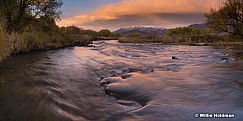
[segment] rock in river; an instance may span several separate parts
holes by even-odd
[[[178,57],[172,56],[172,59],[180,59]]]
[[[222,62],[226,63],[236,60],[233,58],[224,57],[220,60],[222,60]]]

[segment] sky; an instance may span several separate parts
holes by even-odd
[[[218,8],[222,4],[223,0],[63,0],[63,5],[61,9],[63,11],[63,15],[61,16],[61,20],[56,23],[60,26],[67,26],[74,25],[84,29],[90,29],[98,31],[102,29],[109,29],[113,31],[120,28],[135,26],[149,26],[167,28],[172,28],[182,26],[186,26],[192,24],[205,22],[206,19],[204,15],[210,11],[210,8]]]

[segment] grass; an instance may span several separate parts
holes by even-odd
[[[61,48],[65,47],[76,46],[82,46],[86,45],[90,43],[92,38],[91,37],[87,35],[75,34],[64,34],[60,32],[51,32],[33,31],[29,32],[15,33],[9,34],[5,31],[3,30],[4,26],[1,21],[0,24],[0,62],[5,59],[12,54],[24,53],[27,52],[39,50],[45,50]]]
[[[171,36],[155,37],[151,38],[141,37],[123,37],[119,38],[119,42],[122,43],[146,43],[150,42],[155,43],[159,43],[166,44],[171,45],[169,44],[183,45],[202,46],[243,46],[243,39],[240,39],[242,38],[227,35],[223,36],[213,35],[197,35],[191,36],[191,35],[189,36]]]
[[[0,62],[5,59],[9,56],[11,52],[10,51],[10,47],[11,49],[10,44],[8,40],[8,36],[10,35],[6,34],[6,32],[2,29],[1,25],[2,27],[3,25],[2,26],[0,22]]]

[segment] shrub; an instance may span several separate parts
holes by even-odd
[[[3,28],[4,28],[3,22],[0,22],[0,62],[8,56],[10,55],[10,44],[7,38],[7,36],[8,36],[6,32]]]

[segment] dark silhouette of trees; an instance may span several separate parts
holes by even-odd
[[[142,34],[138,33],[130,33],[130,34],[126,36],[128,37],[142,37]]]
[[[111,32],[111,31],[107,29],[103,29],[99,31],[98,34],[99,36],[104,37],[110,37],[112,33]]]
[[[68,34],[80,34],[81,33],[81,29],[75,26],[69,26],[65,27],[62,27],[59,29],[63,32],[61,33]]]
[[[181,35],[181,36],[186,35],[199,35],[200,34],[200,30],[195,28],[185,27],[176,27],[178,28],[170,29],[167,33],[168,36]]]
[[[63,5],[62,0],[0,0],[0,16],[4,18],[6,22],[6,30],[11,33],[11,32],[15,31],[19,32],[23,30],[24,28],[28,26],[28,24],[32,24],[39,21],[37,20],[45,18],[47,20],[48,20],[52,21],[60,18],[61,11],[59,11],[59,8]]]
[[[98,36],[98,33],[96,31],[92,30],[81,30],[81,34],[84,35],[88,35],[94,38]]]
[[[243,37],[243,0],[226,0],[223,5],[223,6],[218,9],[219,10],[213,9],[211,9],[211,12],[207,14],[206,13],[207,21],[208,25],[215,30],[221,32],[226,32],[236,36],[240,36]]]

